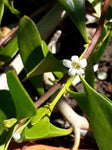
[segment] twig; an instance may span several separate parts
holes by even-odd
[[[42,104],[54,93],[58,90],[65,81],[69,78],[68,74],[65,74],[63,78],[52,87],[42,96],[35,102],[35,106],[38,107]]]
[[[94,49],[101,35],[104,23],[105,19],[108,9],[109,5],[111,0],[105,0],[103,8],[99,22],[98,26],[94,35],[89,46],[88,47],[88,48],[85,53],[83,57],[83,58],[87,59],[90,55]]]
[[[0,47],[8,40],[13,37],[16,33],[18,29],[18,26],[14,27],[16,28],[12,28],[14,29],[6,36],[0,39]]]

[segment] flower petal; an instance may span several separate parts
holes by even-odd
[[[79,63],[79,57],[76,55],[75,55],[71,57],[72,62],[75,63],[73,62]]]
[[[80,59],[80,64],[81,68],[85,68],[87,66],[87,62],[86,59],[82,59],[81,61]]]
[[[72,84],[73,85],[75,86],[76,85],[80,82],[80,79],[78,75],[77,75],[73,81]]]
[[[80,75],[84,74],[84,70],[81,68],[79,69],[77,69],[77,75]]]
[[[68,71],[68,75],[73,76],[75,76],[77,72],[77,70],[75,69],[70,68]]]
[[[17,141],[21,138],[21,135],[18,133],[14,133],[13,136],[14,140]]]
[[[68,68],[71,68],[72,66],[72,62],[70,60],[64,59],[63,61],[63,65]]]

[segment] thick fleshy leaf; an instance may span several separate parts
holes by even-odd
[[[11,140],[13,132],[14,129],[17,124],[16,125],[17,119],[13,118],[10,119],[6,120],[4,120],[0,125],[0,150],[7,150],[7,148]]]
[[[16,109],[16,116],[18,120],[20,120],[27,117],[31,117],[36,114],[36,106],[35,108],[34,104],[31,99],[27,92],[22,85],[19,79],[14,71],[8,71],[7,74],[7,80],[10,92],[14,102]]]
[[[46,72],[60,72],[58,71],[62,72],[60,71],[65,72],[66,72],[66,70],[60,62],[50,53],[48,53],[48,55],[34,68],[31,72],[27,74],[27,77],[31,77],[42,74]]]
[[[32,124],[30,122],[29,124],[25,129],[24,135],[26,140],[41,139],[45,137],[48,133],[50,128],[49,118],[46,116],[44,117],[34,125],[30,125]]]
[[[69,135],[72,131],[71,127],[70,129],[64,129],[57,127],[50,123],[50,129],[48,135],[44,138],[48,138],[62,136]]]
[[[20,50],[20,52],[25,68],[27,72],[27,77],[31,77],[39,75],[44,73],[45,72],[62,71],[62,72],[66,70],[65,69],[63,65],[50,53],[47,46],[45,42],[41,40],[40,35],[36,26],[33,21],[29,18],[25,16],[25,17],[22,18],[19,25],[18,37],[18,41]]]
[[[103,0],[96,0],[98,1],[94,0],[88,0],[92,5],[98,16],[99,17],[100,17],[102,9],[102,4]]]
[[[52,138],[50,137],[64,136],[70,134],[72,131],[71,127],[70,129],[65,129],[59,128],[50,123],[49,118],[48,116],[44,116],[44,117],[40,119],[37,123],[33,125],[30,123],[25,129],[24,133],[23,133],[25,137],[25,140],[30,140],[39,139]]]
[[[44,55],[42,51],[41,42],[41,38],[36,26],[32,20],[26,16],[24,16],[20,21],[19,25],[18,34],[18,41],[20,52],[21,57],[24,65],[25,67],[26,72],[28,73],[44,58]]]
[[[89,85],[93,88],[95,88],[95,73],[93,69],[93,63],[91,62],[86,68],[85,74],[85,78]],[[91,78],[90,79],[90,77],[91,77]]]
[[[68,92],[78,103],[78,104],[85,114],[89,115],[89,112],[87,108],[89,107],[87,101],[86,93],[84,92],[80,93],[82,92],[73,92],[72,90],[68,90]]]
[[[63,76],[62,72],[53,72],[55,76],[59,79],[61,79]]]
[[[11,118],[15,118],[16,116],[16,112],[14,103],[12,98],[9,92],[10,91],[5,90],[1,90],[0,93],[0,135],[5,131],[5,127],[3,121]]]
[[[51,110],[49,105],[46,105],[37,109],[37,114],[31,118],[31,120],[27,127],[25,128],[25,132],[23,132],[23,138],[24,136],[26,141],[27,140],[32,139],[30,140],[37,139],[43,139],[52,137],[61,136],[67,135],[71,133],[72,131],[71,127],[70,129],[63,129],[56,127],[50,123],[49,116],[50,118],[51,112],[53,110]]]
[[[111,146],[112,140],[112,122],[111,118],[112,114],[112,101],[107,98],[98,93],[88,85],[86,81],[82,78],[81,79],[83,84],[85,88],[86,93],[89,105],[89,113],[90,123],[92,127],[97,143],[98,143],[99,149],[103,150],[110,149],[112,148],[112,144]]]
[[[17,36],[16,36],[8,43],[6,43],[8,44],[0,48],[0,62],[5,62],[6,63],[10,61],[12,59],[10,58],[14,58],[12,57],[17,53],[18,49]]]
[[[0,25],[1,23],[1,22],[4,10],[4,0],[0,0]]]
[[[16,111],[15,110],[15,106],[12,98],[10,93],[8,92],[10,91],[4,90],[0,90],[0,124],[1,122],[1,121],[12,118],[15,118],[16,117],[15,113]]]
[[[84,100],[83,97],[79,97],[75,95],[76,93],[73,94],[73,92],[72,92],[72,96],[76,99],[79,105],[85,113],[89,116],[90,120],[90,124],[92,128],[95,138],[99,147],[99,149],[104,150],[111,149],[112,137],[112,122],[111,118],[112,114],[112,102],[107,97],[102,95],[98,93],[92,88],[91,88],[85,80],[81,76],[81,80],[85,88],[85,91]],[[83,105],[82,103],[83,100]],[[85,106],[86,104],[86,108]]]
[[[15,126],[11,127],[8,131],[3,132],[2,136],[1,134],[0,137],[0,150],[7,150],[8,148],[8,146],[12,138],[12,136]]]
[[[21,57],[24,65],[24,67],[26,71],[26,73],[28,73],[39,63],[41,62],[44,57],[47,52],[45,51],[46,52],[41,51],[43,50],[41,44],[42,43],[40,35],[36,26],[32,20],[26,16],[24,16],[20,21],[19,25],[18,34],[18,41],[20,52]],[[32,78],[30,78],[31,81],[37,90],[40,94],[40,95],[44,94],[43,83],[43,77],[41,74],[40,76],[36,76]]]
[[[36,115],[32,117],[31,122],[32,125],[36,124],[37,122],[41,120],[44,116],[49,114],[50,113],[50,109],[49,106],[46,105],[37,109],[37,114]]]
[[[43,82],[43,75],[41,74],[42,75],[35,76],[31,78],[30,79],[33,84],[34,85],[36,90],[37,90],[41,97],[45,92],[44,93]]]
[[[89,42],[86,31],[85,20],[85,0],[58,0],[62,6],[67,12],[68,14],[71,18],[79,30],[83,37],[86,42],[89,43]]]

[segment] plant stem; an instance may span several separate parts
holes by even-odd
[[[18,26],[17,26],[13,29],[12,30],[8,35],[3,38],[0,39],[0,47],[8,40],[13,37],[16,33],[18,29]]]
[[[39,100],[35,102],[35,106],[38,107],[42,104],[54,93],[58,90],[65,81],[69,78],[68,74],[65,74],[63,78],[52,87],[42,96],[38,99]]]
[[[65,92],[67,88],[68,89],[76,76],[72,76],[74,77],[70,77],[60,91],[55,98],[51,104],[52,110],[54,108],[56,104],[60,99]]]
[[[111,0],[105,0],[103,8],[100,19],[98,25],[98,26],[94,35],[91,41],[91,42],[88,47],[83,57],[83,58],[87,59],[90,55],[94,49],[101,35],[104,23],[105,19],[108,9],[109,5]]]

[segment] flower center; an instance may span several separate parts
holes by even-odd
[[[80,67],[81,66],[77,63],[72,63],[73,70],[74,69],[79,69]]]

